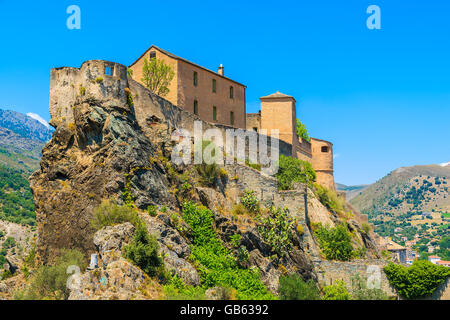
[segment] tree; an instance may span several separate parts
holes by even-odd
[[[404,266],[391,263],[384,268],[384,271],[391,285],[396,289],[401,296],[407,299],[414,299],[431,295],[437,288],[441,284],[450,276],[450,271],[447,267],[434,265],[433,263],[423,260],[414,261],[413,265],[408,268]]]
[[[310,141],[310,138],[306,127],[298,118],[297,120],[297,125],[296,130],[297,136],[303,139],[303,140]]]
[[[297,182],[306,183],[311,183],[316,181],[316,173],[312,167],[311,163],[298,159],[288,156],[280,155],[279,160],[279,169],[276,175],[279,185],[279,190],[288,190],[292,188],[293,183]]]
[[[149,62],[146,58],[144,61],[144,65],[142,70],[143,76],[141,80],[147,88],[155,94],[162,96],[166,96],[170,91],[168,87],[173,78],[175,74],[172,67],[161,60],[156,58],[152,58]]]
[[[323,288],[323,295],[322,299],[325,300],[350,300],[353,298],[352,297],[348,291],[343,280],[337,280],[333,285],[327,286]]]

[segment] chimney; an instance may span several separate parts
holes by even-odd
[[[220,64],[218,72],[219,75],[224,76],[224,68],[222,64]]]

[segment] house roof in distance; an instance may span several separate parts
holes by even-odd
[[[155,49],[168,56],[176,60],[182,61],[191,65],[199,68],[214,74],[216,76],[224,78],[246,88],[246,86],[236,81],[225,76],[223,76],[218,73],[199,65],[183,58],[173,54],[165,50],[158,47],[158,46],[153,45],[148,49],[134,62],[128,67],[130,67],[137,63],[140,59],[146,55],[150,50]]]

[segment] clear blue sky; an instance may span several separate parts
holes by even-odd
[[[335,147],[335,181],[347,184],[372,183],[399,166],[450,162],[450,19],[450,1],[439,0],[415,1],[395,0],[383,1],[379,0],[251,1],[133,1],[16,1],[0,0],[0,108],[37,113],[49,120],[48,105],[50,68],[64,66],[80,66],[84,60],[105,59],[129,65],[152,44],[214,70],[223,62],[227,76],[247,85],[247,112],[258,112],[259,97],[279,90],[297,98],[297,114],[307,126],[312,136],[332,141]],[[66,9],[71,3],[81,7],[81,30],[68,30],[66,26]],[[373,4],[380,6],[382,15],[382,30],[368,30],[366,8]]]

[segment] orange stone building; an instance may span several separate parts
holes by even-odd
[[[279,139],[292,145],[292,156],[311,163],[317,174],[317,182],[322,185],[330,189],[335,190],[333,161],[333,143],[324,140],[311,138],[309,142],[297,136],[296,128],[297,124],[296,105],[296,100],[291,96],[278,92],[261,98],[261,110],[259,113],[247,114],[247,125],[246,129],[255,131],[268,130],[268,135],[272,129],[279,129]]]
[[[257,113],[246,114],[245,92],[246,86],[229,78],[225,77],[223,65],[219,67],[218,72],[212,71],[155,46],[151,46],[148,50],[135,61],[130,67],[133,79],[142,83],[142,71],[145,59],[157,58],[172,66],[175,76],[169,86],[169,92],[165,98],[173,104],[200,117],[204,121],[260,132],[260,130],[267,130],[268,134],[274,129],[279,129],[279,139],[292,145],[292,156],[311,163],[317,174],[317,182],[322,185],[335,190],[333,162],[333,146],[330,142],[313,138],[307,141],[297,136],[296,129],[297,122],[296,101],[294,97],[278,92],[261,98],[261,111]]]
[[[238,128],[246,128],[246,113],[245,94],[246,86],[229,78],[225,77],[224,72],[224,68],[221,64],[217,72],[215,72],[182,58],[155,46],[152,46],[132,64],[128,67],[132,70],[132,78],[142,84],[142,71],[145,59],[149,61],[153,58],[162,60],[173,68],[175,75],[169,86],[169,92],[165,98],[173,104],[197,115],[203,120],[209,122],[232,126]]]

